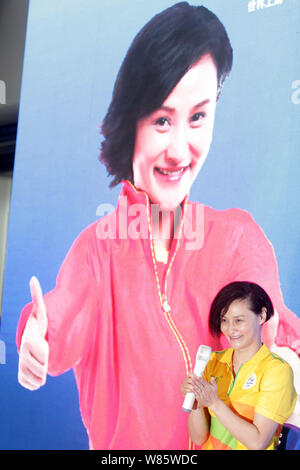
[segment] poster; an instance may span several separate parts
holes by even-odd
[[[101,139],[99,128],[109,104],[115,78],[123,58],[135,34],[154,14],[176,3],[168,0],[147,2],[140,0],[110,0],[97,1],[59,0],[42,2],[30,0],[21,94],[21,99],[3,297],[1,340],[3,359],[0,365],[1,383],[1,402],[4,406],[4,417],[0,424],[0,449],[88,449],[88,438],[80,417],[77,390],[72,370],[56,378],[49,377],[46,386],[33,393],[23,389],[17,382],[18,357],[15,342],[15,333],[21,308],[31,299],[28,284],[31,275],[39,277],[44,293],[53,288],[58,270],[69,248],[79,232],[102,215],[104,205],[115,208],[121,187],[110,189],[105,168],[98,160]],[[207,160],[192,188],[191,199],[221,210],[236,206],[249,211],[271,241],[277,257],[282,291],[286,305],[299,316],[300,302],[298,293],[300,226],[299,218],[300,194],[299,136],[300,80],[297,59],[300,14],[298,0],[207,0],[200,3],[215,12],[226,27],[234,52],[233,70],[225,83],[217,108],[213,141]],[[199,1],[191,1],[191,5],[200,5]]]

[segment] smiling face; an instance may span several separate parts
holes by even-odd
[[[233,349],[240,351],[242,350],[252,352],[250,351],[255,351],[259,348],[261,344],[260,331],[262,323],[266,320],[266,308],[263,306],[261,314],[257,315],[250,310],[250,306],[247,299],[243,300],[238,299],[232,302],[225,314],[221,316],[221,323],[220,321],[221,332],[225,335]]]
[[[217,93],[217,72],[215,64],[210,55],[205,55],[183,76],[159,109],[137,122],[136,137],[133,158],[133,177],[136,188],[143,190],[148,194],[151,202],[160,205],[161,209],[168,210],[174,210],[183,200],[188,193],[206,158],[211,144],[213,130]]]

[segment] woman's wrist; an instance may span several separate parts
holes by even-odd
[[[221,401],[218,397],[207,407],[216,415],[220,409],[223,405],[222,399]]]

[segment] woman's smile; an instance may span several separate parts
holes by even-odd
[[[155,175],[156,177],[161,179],[162,182],[171,183],[176,183],[180,181],[185,173],[189,167],[189,165],[187,166],[172,169],[168,168],[156,167],[154,169]]]
[[[238,339],[242,338],[242,335],[239,335],[235,336],[231,336],[229,337],[230,341],[238,340]]]

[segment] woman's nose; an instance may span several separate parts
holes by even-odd
[[[230,336],[234,330],[235,328],[233,323],[228,321],[228,319],[225,325],[223,325],[224,330],[226,330],[226,334]]]
[[[175,166],[182,164],[189,164],[190,149],[189,145],[187,132],[183,128],[179,127],[173,130],[170,134],[170,139],[166,154],[166,158],[168,159],[169,163]]]
[[[238,333],[238,329],[236,325],[234,323],[230,325],[228,329],[228,332],[230,336],[233,336]]]

